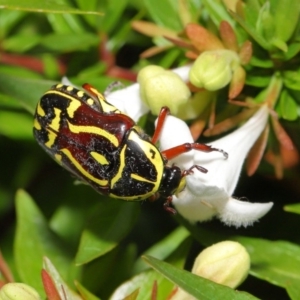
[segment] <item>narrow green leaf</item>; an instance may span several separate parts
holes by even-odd
[[[178,15],[178,5],[177,1],[165,0],[164,1],[158,0],[144,0],[144,3],[148,12],[157,25],[159,25],[166,28],[172,29],[177,32],[183,30],[183,25],[182,25]]]
[[[84,264],[110,251],[117,246],[120,241],[122,240],[132,227],[136,220],[138,209],[138,203],[131,203],[118,201],[107,198],[107,201],[100,202],[97,208],[89,219],[89,224],[82,234],[79,248],[76,257],[76,264]]]
[[[272,60],[267,57],[261,58],[257,58],[259,57],[252,56],[250,63],[253,66],[264,68],[273,68],[273,64]],[[248,75],[247,76],[248,78]]]
[[[293,90],[299,91],[300,89],[300,70],[295,70],[297,71],[287,71],[283,72],[283,77],[284,85],[288,88],[292,89]]]
[[[28,114],[22,113],[22,112],[0,111],[0,134],[4,135],[10,138],[18,140],[33,140],[32,128],[33,126],[33,117]]]
[[[81,16],[69,14],[61,14],[49,13],[46,15],[47,19],[51,25],[54,32],[60,34],[69,34],[73,33],[73,35],[79,34],[83,34],[85,31],[84,27],[81,21]],[[91,17],[95,17],[97,16],[91,15],[85,15]]]
[[[96,11],[98,10],[97,6],[98,4],[98,0],[88,0],[90,1],[82,0],[76,0],[76,3],[78,7],[82,10],[87,11]],[[84,18],[91,26],[96,28],[97,24],[97,16],[89,15],[83,15]]]
[[[2,46],[4,50],[18,53],[22,53],[29,50],[35,46],[39,43],[41,38],[37,34],[33,35],[30,35],[18,34],[11,37],[7,38],[2,42]]]
[[[51,277],[56,288],[61,298],[61,299],[76,300],[82,300],[82,299],[79,295],[69,288],[69,287],[61,277],[61,276],[56,268],[48,257],[44,257],[43,262],[43,267]]]
[[[57,82],[51,81],[31,78],[17,77],[18,76],[8,75],[4,73],[0,73],[0,92],[4,93],[18,100],[24,108],[32,114],[34,114],[35,108],[37,103],[41,97],[50,87]]]
[[[260,0],[248,0],[246,5],[243,7],[245,15],[245,18],[248,24],[253,28],[255,28],[257,20],[258,19],[261,7],[261,5]]]
[[[284,241],[270,241],[256,238],[238,237],[234,239],[246,247],[251,257],[251,267],[250,274],[271,283],[294,291],[292,292],[300,294],[300,288],[299,284],[300,280],[300,247],[292,243]]]
[[[16,195],[17,227],[14,245],[15,261],[20,278],[24,282],[34,287],[38,291],[40,295],[44,294],[43,288],[40,276],[43,264],[43,257],[45,256],[49,257],[58,268],[63,277],[66,278],[71,264],[71,259],[66,252],[66,247],[49,229],[46,221],[42,214],[29,195],[24,190],[19,190]]]
[[[228,12],[228,11],[224,5],[217,1],[204,0],[202,1],[209,13],[210,19],[211,17],[213,21],[216,26],[219,27],[219,26],[222,21],[226,21],[233,27],[234,27],[234,23]]]
[[[288,45],[288,49],[286,53],[284,53],[284,56],[285,60],[289,60],[296,56],[300,51],[300,42],[293,42]]]
[[[59,0],[50,0],[46,1],[32,0],[23,1],[17,0],[0,0],[0,9],[21,10],[25,11],[38,12],[42,12],[47,13],[45,12],[54,13],[61,13],[84,14],[93,14],[102,15],[102,13],[101,12],[93,11],[86,11],[77,9],[65,4],[65,3]]]
[[[157,294],[157,299],[167,299],[171,292],[173,288],[173,284],[168,281],[165,277],[158,273],[153,270],[148,270],[132,278],[117,288],[113,294],[110,298],[110,300],[118,300],[123,299],[138,289],[139,289],[137,300],[151,299],[152,290],[154,282],[156,281],[158,287]]]
[[[105,10],[105,14],[102,20],[101,25],[101,31],[107,33],[112,31],[116,26],[119,22],[126,7],[128,0],[109,0],[111,1],[107,1],[107,6]]]
[[[21,11],[14,11],[4,10],[0,10],[0,37],[3,43],[4,41],[4,37],[6,37],[13,28],[15,26],[26,16],[26,13]]]
[[[300,299],[300,295],[299,280],[295,279],[296,280],[291,280],[291,281],[287,283],[286,289],[291,300],[298,300]]]
[[[300,214],[300,204],[296,203],[298,204],[291,204],[284,206],[284,210],[288,212],[299,214]]]
[[[256,75],[254,76],[250,74],[246,76],[246,84],[251,86],[260,87],[267,87],[270,82],[271,78],[272,77],[266,76],[262,76]]]
[[[191,295],[197,299],[208,300],[214,299],[215,300],[253,300],[257,298],[245,292],[239,292],[223,285],[218,284],[206,279],[193,274],[187,271],[178,269],[167,263],[156,259],[150,256],[143,256],[144,260],[150,265],[157,271],[162,274],[168,279],[176,285],[183,289]]]
[[[75,284],[77,288],[84,300],[99,300],[101,299],[97,297],[90,292],[78,282],[76,280]]]
[[[257,32],[255,28],[254,28],[244,20],[237,14],[231,11],[230,12],[230,13],[232,16],[245,30],[260,46],[267,50],[269,50],[271,47],[270,43],[269,43]]]
[[[153,256],[161,260],[165,259],[179,247],[183,242],[190,234],[188,230],[183,227],[179,227],[172,232],[166,237],[165,238],[154,245],[145,252],[144,255],[148,255]],[[136,263],[134,267],[135,272],[137,273],[145,269],[145,264],[143,260],[139,259]]]
[[[86,50],[90,48],[92,46],[99,44],[99,38],[97,35],[88,33],[78,34],[71,33],[67,34],[50,34],[45,37],[41,40],[41,44],[46,47],[55,51],[57,51],[62,52],[60,51],[66,52],[78,50]]]
[[[293,0],[270,0],[270,11],[274,19],[275,35],[276,39],[282,40],[283,42],[287,42],[291,37],[299,21],[300,7],[300,2]]]
[[[287,120],[292,121],[296,120],[298,117],[298,106],[296,102],[286,89],[284,89],[281,93],[279,101],[280,111],[280,113],[281,117]]]

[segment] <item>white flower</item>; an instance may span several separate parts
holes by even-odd
[[[210,144],[215,148],[222,149],[228,153],[228,159],[224,159],[222,153],[216,152],[206,153],[194,150],[188,153],[181,155],[169,162],[174,163],[183,169],[187,169],[193,165],[199,165],[207,169],[208,173],[202,173],[195,169],[194,173],[186,177],[187,183],[186,188],[178,195],[173,197],[173,203],[179,213],[192,222],[199,221],[206,221],[216,216],[223,222],[228,225],[233,225],[237,227],[250,225],[269,211],[273,204],[271,203],[252,203],[235,199],[232,196],[238,180],[243,163],[248,152],[264,128],[266,124],[268,116],[268,107],[262,106],[245,124],[235,131],[222,138]],[[188,127],[184,122],[172,116],[168,116],[160,140],[161,151],[185,142],[194,143]],[[171,132],[176,132],[176,135],[172,135]]]
[[[219,152],[206,153],[194,150],[181,155],[170,161],[170,164],[174,163],[184,170],[188,169],[194,165],[200,165],[209,171],[205,175],[196,169],[193,174],[186,176],[187,184],[184,190],[173,198],[173,203],[180,214],[192,222],[208,220],[215,216],[228,225],[232,225],[237,227],[250,225],[268,212],[274,203],[254,203],[237,200],[232,196],[238,180],[246,155],[265,127],[268,117],[268,107],[262,106],[245,124],[230,134],[222,138],[211,143],[214,148],[222,149],[228,153],[228,159],[224,159],[224,156]],[[140,99],[139,84],[134,84],[126,88],[111,93],[107,96],[107,100],[133,119],[134,121],[138,121],[140,117],[150,110]],[[181,144],[194,142],[189,129],[185,122],[173,116],[168,116],[164,125],[160,139],[160,147],[162,151]],[[190,66],[187,66],[172,70],[185,81],[188,81]]]

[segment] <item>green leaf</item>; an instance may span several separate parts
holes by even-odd
[[[32,128],[33,126],[33,117],[28,114],[17,112],[4,111],[0,111],[0,134],[4,135],[10,138],[20,140],[33,140]]]
[[[249,74],[246,78],[246,84],[251,86],[260,87],[266,87],[270,83],[271,77],[269,76],[264,76],[254,75]]]
[[[146,7],[147,11],[155,22],[156,24],[166,28],[172,29],[177,32],[183,30],[183,25],[182,25],[178,15],[178,5],[177,1],[165,0],[164,1],[158,0],[145,0],[143,1]]]
[[[210,300],[212,299],[217,300],[230,300],[257,299],[257,298],[247,293],[243,292],[239,292],[226,286],[215,283],[209,280],[193,274],[187,271],[178,269],[167,263],[159,260],[150,256],[143,256],[144,260],[150,265],[157,271],[162,274],[173,283],[181,288],[197,299]]]
[[[3,40],[13,28],[19,22],[26,16],[26,13],[19,11],[0,10],[0,37],[2,41],[3,44],[4,40]]]
[[[18,53],[22,53],[32,48],[37,45],[40,41],[41,38],[37,35],[31,35],[19,34],[11,37],[7,38],[2,42],[2,46],[4,50],[8,51],[12,51]]]
[[[95,11],[99,10],[97,8],[98,0],[88,0],[90,1],[82,0],[76,0],[76,2],[77,6],[82,10]],[[97,23],[97,17],[92,15],[83,15],[84,19],[93,27],[96,27]]]
[[[94,34],[88,33],[78,34],[71,33],[67,34],[50,34],[45,37],[41,40],[41,44],[46,47],[52,50],[60,52],[66,52],[78,50],[87,50],[92,46],[99,44],[99,38],[98,36]]]
[[[268,50],[271,48],[271,44],[264,39],[257,31],[255,28],[254,28],[237,14],[237,13],[230,11],[230,13],[232,16],[244,29],[260,46],[267,50]]]
[[[102,18],[101,27],[101,31],[106,33],[111,32],[114,27],[119,23],[122,16],[126,7],[128,0],[109,0],[111,1],[107,1],[107,6],[105,10],[105,14],[103,20]],[[126,24],[122,25],[123,26]]]
[[[273,64],[272,59],[271,61],[268,57],[260,58],[253,56],[251,58],[250,64],[253,66],[264,68],[273,68]],[[248,78],[248,75],[247,76]]]
[[[172,232],[166,237],[165,238],[154,245],[145,252],[144,251],[144,255],[150,255],[162,260],[166,259],[167,257],[177,249],[190,234],[188,230],[183,227],[179,227]],[[145,264],[143,260],[139,259],[136,263],[134,267],[134,271],[137,273],[140,272],[145,269]]]
[[[76,300],[82,300],[82,298],[72,290],[71,290],[61,277],[55,266],[54,266],[49,258],[45,257],[44,256],[43,263],[43,269],[45,269],[50,276],[59,294],[61,299]]]
[[[261,9],[261,5],[260,0],[248,0],[246,5],[243,7],[245,15],[246,22],[253,28],[255,28],[259,15]]]
[[[72,34],[73,32],[73,35],[79,34],[83,34],[85,31],[84,27],[81,21],[81,16],[69,14],[47,14],[46,16],[53,29],[55,33],[62,34]],[[94,17],[96,16],[87,15],[90,17]]]
[[[86,11],[77,9],[70,6],[66,4],[62,1],[56,0],[46,0],[48,1],[32,0],[21,1],[19,0],[0,0],[0,9],[21,10],[25,11],[51,13],[61,13],[84,14],[93,14],[102,15],[102,13],[97,11]]]
[[[285,288],[293,294],[300,295],[300,288],[299,284],[300,280],[300,247],[292,243],[284,241],[270,241],[256,238],[238,237],[234,239],[244,245],[249,253],[251,258],[251,267],[250,274],[271,283]],[[299,299],[298,297],[293,299]]]
[[[231,18],[226,7],[219,2],[217,1],[204,0],[202,1],[209,13],[210,18],[211,18],[216,26],[219,27],[219,26],[222,21],[227,21],[234,29],[234,23]]]
[[[139,289],[137,300],[151,299],[152,291],[155,280],[158,286],[157,295],[157,299],[167,299],[170,294],[172,290],[173,286],[165,277],[159,274],[153,270],[148,270],[132,278],[117,288],[113,294],[110,298],[110,300],[118,300],[123,299],[138,289]]]
[[[89,223],[82,235],[79,248],[76,257],[76,264],[84,264],[100,256],[101,256],[115,248],[130,230],[134,224],[136,220],[138,209],[138,203],[122,202],[107,198],[106,201],[100,202],[90,218],[89,219]]]
[[[43,264],[43,257],[45,256],[49,257],[58,268],[63,277],[67,278],[72,259],[66,251],[66,247],[49,229],[46,221],[44,217],[29,195],[24,190],[19,190],[16,195],[17,227],[14,245],[15,261],[18,272],[22,282],[26,283],[34,287],[38,291],[40,295],[44,294],[40,275]]]
[[[58,82],[31,78],[27,78],[10,75],[4,73],[0,73],[0,92],[4,93],[8,95],[17,99],[24,108],[32,114],[34,113],[37,103],[43,94],[53,85]]]
[[[285,89],[283,90],[282,90],[279,101],[280,111],[280,113],[281,117],[287,120],[292,121],[296,120],[298,117],[298,107],[296,102],[286,89]]]
[[[78,282],[76,280],[75,284],[77,288],[84,300],[99,300],[101,299],[95,296],[84,287]]]
[[[286,61],[291,59],[297,55],[300,51],[300,42],[293,42],[288,45],[288,49],[286,53],[284,53],[284,57]]]
[[[283,81],[285,86],[290,89],[299,91],[300,89],[300,70],[295,70],[297,71],[287,71],[283,72]]]
[[[297,204],[293,204],[285,205],[284,208],[285,211],[293,213],[300,214],[300,205],[298,202]]]
[[[275,32],[275,37],[283,42],[287,42],[291,37],[294,32],[298,22],[299,22],[300,6],[300,2],[292,0],[270,0],[270,11],[272,15],[274,20]]]

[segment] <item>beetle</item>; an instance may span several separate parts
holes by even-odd
[[[190,174],[196,169],[202,172],[208,171],[204,168],[195,164],[186,170],[182,170],[177,166],[167,164],[170,159],[193,149],[206,152],[219,151],[227,158],[227,153],[222,150],[214,148],[208,145],[196,143],[186,143],[161,152],[156,145],[167,116],[170,112],[166,106],[161,109],[154,134],[151,138],[127,115],[108,102],[102,94],[89,84],[83,84],[84,92],[72,86],[56,84],[43,95],[37,105],[34,120],[34,137],[40,146],[63,167],[80,179],[88,184],[100,193],[111,197],[129,201],[138,201],[148,199],[153,201],[159,198],[165,199],[164,206],[167,211],[175,213],[174,209],[170,207],[173,195],[181,191],[185,185],[185,177]]]

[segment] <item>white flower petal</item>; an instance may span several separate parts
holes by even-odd
[[[166,119],[159,139],[160,147],[161,152],[162,151],[186,143],[192,143],[194,142],[189,129],[185,122],[173,116],[169,115]],[[186,169],[190,168],[193,164],[194,150],[183,154],[169,161],[169,165],[175,164],[181,168]],[[157,124],[157,119],[155,124]]]
[[[267,213],[273,205],[271,202],[267,203],[252,203],[244,201],[237,200],[231,197],[224,205],[223,207],[219,206],[218,218],[225,224],[230,226],[234,226],[238,227],[243,226],[245,227],[252,224]]]
[[[222,149],[227,152],[229,156],[226,161],[218,152],[209,153],[209,155],[198,151],[195,154],[194,163],[202,166],[208,169],[208,174],[201,174],[201,179],[207,184],[213,182],[218,186],[226,191],[231,196],[235,188],[246,156],[253,145],[265,127],[268,119],[268,109],[266,106],[262,106],[246,123],[236,130],[222,138],[210,144],[215,148]]]
[[[207,203],[206,202],[202,202],[201,200],[185,190],[180,194],[180,199],[175,196],[173,196],[173,202],[172,202],[176,209],[178,213],[191,222],[195,222],[200,221],[200,222],[209,220],[213,218],[217,213],[217,211]]]
[[[121,111],[129,116],[135,121],[137,122],[142,115],[146,114],[149,110],[149,108],[141,101],[139,91],[139,86],[137,83],[123,89],[112,92],[106,97],[108,102],[109,102],[115,106]]]

